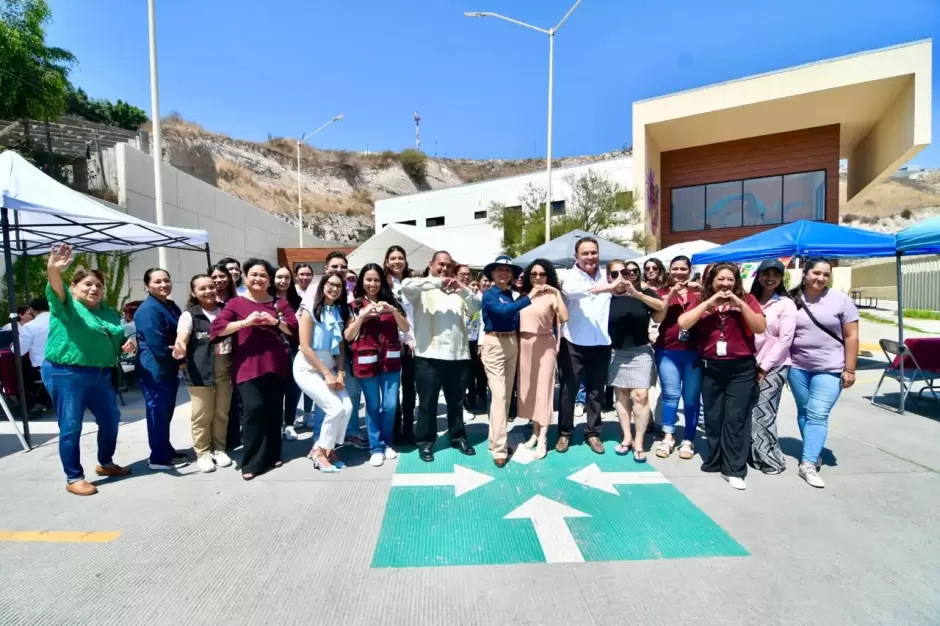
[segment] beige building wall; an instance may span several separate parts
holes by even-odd
[[[164,224],[168,226],[207,230],[209,237],[212,262],[230,256],[242,262],[253,256],[261,257],[276,265],[278,247],[293,248],[298,246],[298,233],[296,227],[266,211],[203,182],[164,163],[162,169]],[[154,176],[152,158],[126,144],[117,144],[119,203],[128,214],[155,223]],[[174,300],[181,305],[189,295],[188,283],[191,276],[207,271],[206,253],[166,248],[167,268],[174,283]],[[158,253],[155,249],[133,253],[130,272],[133,300],[146,296],[141,279],[145,270],[158,265]]]

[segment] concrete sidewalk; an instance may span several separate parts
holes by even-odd
[[[0,458],[0,508],[0,624],[141,624],[151,622],[194,624],[522,624],[789,624],[800,622],[843,624],[940,624],[940,540],[937,535],[940,485],[940,407],[901,416],[870,406],[867,398],[875,384],[860,372],[858,386],[844,393],[833,414],[823,472],[828,487],[814,491],[795,475],[801,445],[791,395],[785,389],[778,422],[789,469],[780,476],[749,475],[747,492],[736,492],[717,476],[701,474],[699,460],[651,459],[649,464],[748,552],[749,556],[394,569],[371,567],[396,466],[407,458],[372,469],[365,452],[343,453],[350,467],[335,475],[318,474],[304,457],[310,445],[309,434],[285,447],[286,466],[245,484],[236,468],[199,475],[193,465],[173,474],[148,472],[145,422],[135,415],[121,427],[117,460],[135,470],[129,479],[96,481],[101,493],[88,499],[67,495],[54,439],[27,454],[17,453]],[[613,521],[625,536],[643,532],[651,516],[670,512],[636,507]],[[182,391],[172,436],[177,447],[189,446],[188,404]],[[95,441],[92,426],[81,441],[86,472],[93,468]],[[676,537],[694,531],[689,518],[673,515],[667,529]],[[488,458],[480,419],[473,425],[480,469]],[[527,466],[531,471],[572,460],[554,453]],[[629,457],[614,457],[609,443],[605,465],[634,469]],[[616,440],[620,427],[605,421],[605,433]],[[435,529],[413,525],[414,540]],[[74,531],[73,535],[40,535],[36,531]],[[460,538],[472,550],[475,538]],[[139,412],[139,399],[126,408]],[[620,499],[635,497],[622,488]]]

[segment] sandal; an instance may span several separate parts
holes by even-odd
[[[618,443],[615,448],[615,453],[619,456],[626,456],[630,451],[633,446],[633,441],[623,443]]]
[[[675,439],[667,440],[663,439],[659,444],[656,451],[656,456],[660,458],[667,458],[670,456],[676,445]]]
[[[691,460],[694,456],[694,450],[692,442],[687,440],[683,440],[679,446],[678,455],[680,459],[687,460]]]
[[[243,480],[246,481],[250,481],[254,479],[255,475],[251,473],[246,473],[242,475]]]
[[[278,461],[274,463],[274,468],[279,468],[283,466],[283,462],[282,461]]]
[[[529,448],[535,448],[538,442],[538,437],[536,434],[532,434],[528,440],[523,444],[524,447]]]
[[[343,469],[347,467],[345,463],[339,459],[334,448],[326,456],[330,463],[335,467],[339,469]]]
[[[641,449],[634,449],[633,460],[634,458],[635,463],[642,464],[647,463],[646,452]]]
[[[331,464],[327,456],[321,453],[313,457],[312,461],[315,469],[316,469],[323,473],[338,473],[341,469],[335,465]]]

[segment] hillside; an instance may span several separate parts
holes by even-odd
[[[503,159],[480,160],[427,157],[423,167],[417,167],[406,152],[363,153],[347,151],[322,150],[303,144],[301,151],[301,182],[305,223],[321,238],[334,241],[359,242],[369,237],[375,228],[372,216],[375,200],[542,170],[545,166],[545,159],[507,160]],[[297,218],[297,170],[296,143],[295,139],[270,137],[265,143],[239,140],[209,131],[174,114],[164,122],[165,160],[204,181],[295,223]],[[940,171],[921,170],[913,172],[902,171],[876,186],[865,198],[846,203],[845,176],[840,182],[842,223],[891,233],[914,222],[940,213]],[[556,167],[599,161],[623,155],[619,151],[604,154],[555,159]]]

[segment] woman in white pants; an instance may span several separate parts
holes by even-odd
[[[346,428],[352,412],[352,403],[345,390],[345,350],[343,334],[349,315],[344,282],[338,275],[330,274],[321,279],[311,306],[309,299],[304,299],[299,316],[299,333],[300,347],[293,366],[294,378],[298,385],[323,411],[325,415],[319,437],[314,444],[309,456],[312,460],[315,468],[326,473],[337,472],[346,465],[336,457],[335,447],[344,443]]]

